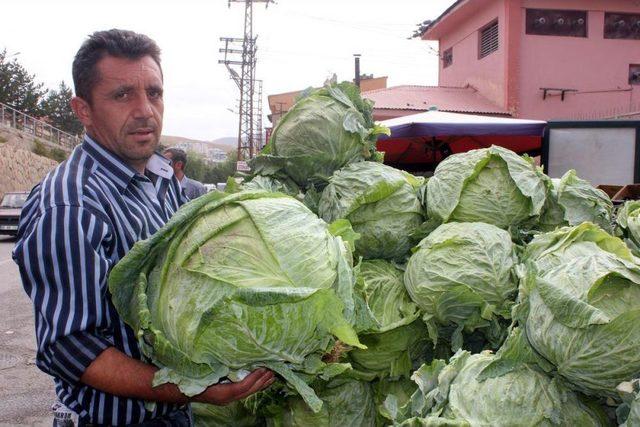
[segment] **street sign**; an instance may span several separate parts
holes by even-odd
[[[236,166],[236,170],[242,172],[248,172],[251,170],[249,166],[246,161],[237,161]]]

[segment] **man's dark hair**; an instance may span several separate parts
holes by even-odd
[[[175,163],[179,161],[183,163],[183,169],[186,165],[187,161],[187,155],[185,151],[179,148],[172,147],[167,149],[163,152],[167,153],[171,153],[172,159],[172,163]]]
[[[160,50],[156,43],[148,36],[131,31],[116,29],[95,32],[82,44],[73,61],[72,72],[76,96],[81,98],[90,103],[91,99],[91,92],[94,86],[98,82],[100,77],[96,66],[99,61],[106,56],[110,56],[135,60],[139,59],[145,56],[151,56],[161,70],[160,57]]]

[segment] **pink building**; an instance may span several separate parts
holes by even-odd
[[[440,48],[439,86],[449,88],[465,88],[469,86],[501,110],[515,117],[538,119],[591,119],[640,116],[640,0],[459,0],[428,26],[421,37],[425,40],[438,40]]]

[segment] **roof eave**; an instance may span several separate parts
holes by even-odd
[[[441,23],[446,20],[448,16],[455,12],[458,9],[469,3],[472,0],[458,0],[448,8],[425,29],[421,37],[424,40],[434,40],[436,41],[440,39],[442,35],[440,28],[442,27]]]

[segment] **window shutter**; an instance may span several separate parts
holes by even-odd
[[[495,22],[484,28],[480,33],[480,37],[479,58],[481,59],[498,50],[499,46],[499,28],[498,21]]]

